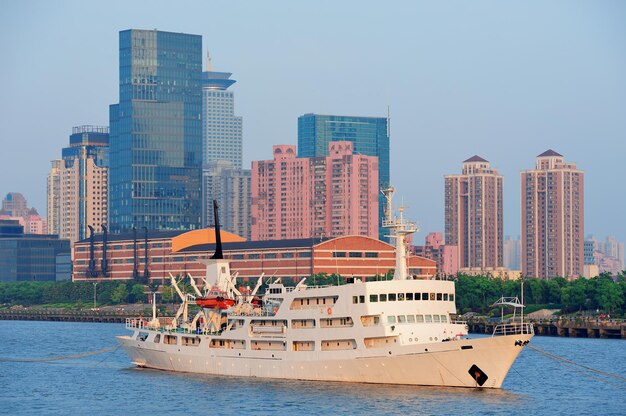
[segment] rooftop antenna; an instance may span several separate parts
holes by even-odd
[[[206,68],[207,71],[210,72],[212,71],[212,60],[209,51],[207,50]]]

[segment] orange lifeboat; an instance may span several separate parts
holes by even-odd
[[[233,306],[237,302],[233,299],[227,298],[217,295],[209,295],[204,297],[196,298],[196,304],[201,307],[209,309],[218,309],[223,310],[228,309]]]

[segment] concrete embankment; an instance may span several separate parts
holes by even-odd
[[[626,339],[626,321],[622,320],[580,319],[570,319],[544,320],[540,319],[538,320],[529,320],[534,326],[536,336],[537,335],[585,338],[599,338]],[[479,319],[477,320],[468,320],[469,332],[472,333],[491,334],[498,323]]]
[[[26,309],[8,309],[0,310],[0,320],[27,320],[50,321],[87,322],[124,323],[127,318],[135,318],[141,314],[134,311],[112,310],[101,310],[97,311],[85,310],[64,310],[56,309],[52,310],[44,309],[24,308]]]

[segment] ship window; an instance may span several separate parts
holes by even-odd
[[[415,316],[413,315],[407,315],[407,322],[410,323],[415,323]]]
[[[443,299],[444,301],[448,301],[448,294],[446,293],[443,294]]]
[[[430,315],[425,315],[425,322],[427,323],[431,323],[432,321],[432,316]]]
[[[365,297],[364,295],[360,295],[359,298],[359,303],[365,303]]]
[[[441,322],[443,323],[447,323],[447,316],[445,315],[441,315]]]
[[[440,321],[440,316],[438,315],[433,315],[433,320],[435,323],[439,323]]]
[[[358,296],[353,296],[353,304],[357,304],[358,302]]]
[[[449,296],[449,300],[452,301],[454,301],[454,294],[450,294]]]
[[[397,317],[389,315],[391,316],[388,316],[388,323],[396,323],[396,318]]]
[[[395,293],[391,293],[389,294],[388,295],[388,300],[391,301],[396,301],[396,295]]]
[[[422,293],[422,300],[428,300],[429,298],[429,294],[427,293]]]
[[[399,315],[398,318],[398,322],[401,323],[406,323],[406,316],[404,315]]]
[[[371,294],[369,299],[371,303],[372,302],[378,302],[378,295],[376,294]]]
[[[397,297],[398,301],[404,301],[404,293],[398,293]]]
[[[424,321],[424,316],[422,315],[416,315],[416,321],[419,323],[423,323]]]
[[[430,300],[433,301],[435,300],[436,296],[436,294],[434,293],[430,293]]]
[[[380,294],[380,302],[386,302],[387,300],[387,295],[385,294]]]
[[[436,296],[437,296],[436,299],[438,301],[442,301],[443,297],[442,299],[442,293],[437,293]]]
[[[412,301],[413,299],[413,294],[412,292],[410,293],[406,293],[406,295],[405,299],[408,301]]]

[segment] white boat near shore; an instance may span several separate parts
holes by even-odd
[[[216,255],[206,263],[205,287],[236,301],[234,307],[209,309],[201,308],[192,318],[188,308],[199,298],[206,298],[190,278],[197,295],[185,295],[179,290],[174,277],[172,281],[182,299],[181,307],[174,320],[159,319],[154,312],[151,321],[128,319],[126,326],[133,334],[117,338],[136,366],[172,371],[237,376],[309,380],[466,387],[500,388],[515,359],[534,334],[532,324],[522,322],[497,325],[492,337],[468,339],[466,323],[452,320],[456,314],[454,282],[445,280],[417,280],[407,274],[404,236],[415,232],[415,227],[402,218],[392,219],[390,213],[390,195],[386,224],[396,241],[396,267],[393,280],[367,282],[355,279],[338,286],[308,286],[304,280],[292,288],[285,286],[278,280],[270,281],[263,295],[256,296],[264,276],[251,293],[239,293],[227,261],[222,259],[218,224],[215,231],[218,237]]]

